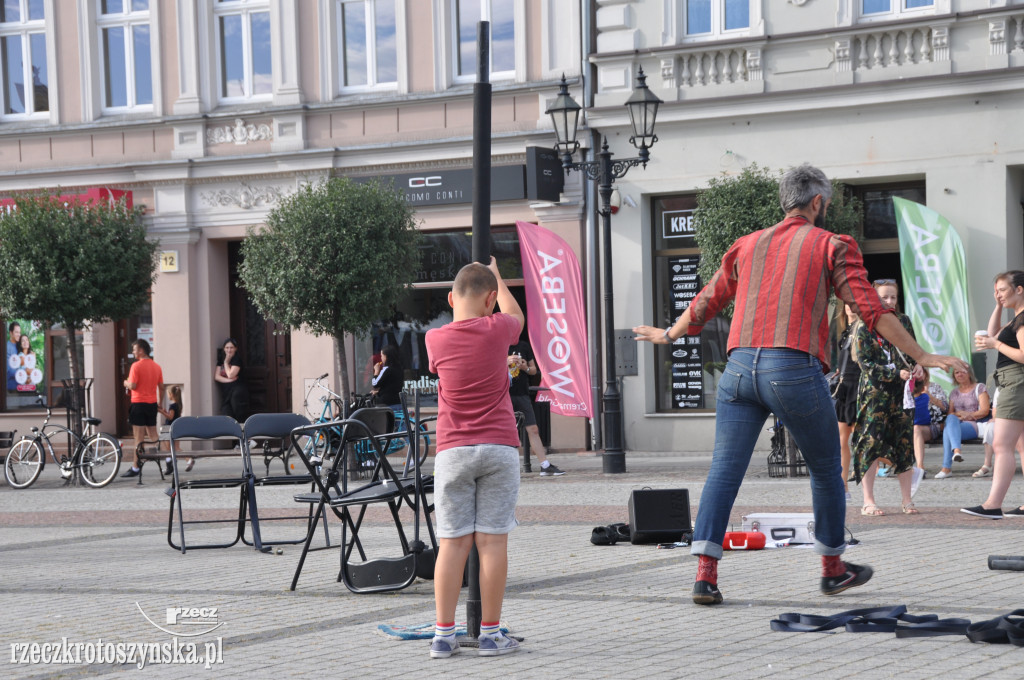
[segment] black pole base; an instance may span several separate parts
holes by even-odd
[[[602,469],[603,473],[626,473],[625,453],[621,451],[605,451],[602,455]]]

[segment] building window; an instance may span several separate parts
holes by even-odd
[[[29,116],[49,111],[49,79],[46,55],[46,43],[43,0],[4,0],[0,5],[0,65],[3,80],[0,100],[3,116]]]
[[[934,9],[935,0],[861,0],[861,16],[870,19],[889,19],[898,18],[906,14],[917,14]]]
[[[397,82],[397,26],[395,0],[338,0],[337,29],[340,38],[339,61],[340,88],[370,88],[383,85],[394,87]]]
[[[139,107],[151,107],[153,103],[153,87],[152,58],[150,38],[150,0],[101,0],[97,22],[100,38],[104,104],[104,109],[133,109]]]
[[[750,27],[750,0],[685,0],[684,16],[686,36],[695,36],[718,35],[736,31],[747,31]]]
[[[678,413],[693,412],[713,412],[715,407],[715,390],[725,367],[729,320],[719,315],[710,320],[699,336],[684,336],[671,345],[655,345],[655,362],[656,408],[658,412]],[[700,251],[696,243],[692,226],[693,214],[697,206],[696,194],[656,198],[653,202],[654,296],[656,325],[669,328],[687,308],[702,286],[697,270],[700,259]]]
[[[214,7],[217,45],[217,65],[219,97],[222,102],[229,103],[259,98],[269,99],[272,93],[271,48],[271,38],[269,4],[267,0],[218,0]]]
[[[893,200],[894,196],[922,204],[926,203],[925,182],[908,182],[906,183],[888,183],[884,185],[864,185],[851,187],[853,195],[863,204],[863,217],[862,232],[865,242],[892,239],[898,239],[897,222]],[[864,248],[868,247],[866,242]]]
[[[477,25],[481,18],[481,3],[489,3],[491,36],[490,49],[491,79],[506,79],[514,78],[516,69],[515,24],[515,2],[508,0],[454,0],[453,23],[454,73],[456,81],[468,82],[476,79],[477,59]]]

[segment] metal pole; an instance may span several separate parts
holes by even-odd
[[[477,80],[474,84],[473,141],[473,161],[474,165],[473,182],[472,227],[472,257],[475,262],[488,264],[490,260],[491,149],[491,103],[492,87],[489,81],[489,22],[482,21],[478,23],[477,37],[478,51]]]
[[[626,471],[622,433],[621,396],[618,388],[616,375],[612,263],[611,244],[611,200],[613,177],[610,153],[606,137],[599,153],[599,179],[600,213],[602,218],[603,280],[604,290],[605,362],[606,385],[603,399],[604,437],[604,452],[602,458],[603,473],[622,473]]]
[[[491,86],[489,82],[489,43],[490,33],[488,21],[479,21],[477,32],[477,80],[474,84],[473,173],[472,242],[472,257],[475,262],[488,264],[490,260],[491,148]],[[475,544],[471,549],[467,565],[468,594],[466,603],[467,641],[475,641],[480,633],[482,611],[479,574],[479,556]]]

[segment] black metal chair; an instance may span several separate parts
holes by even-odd
[[[235,537],[231,542],[199,544],[188,546],[194,549],[225,548],[235,545],[243,536],[249,503],[249,482],[253,476],[246,458],[241,452],[242,428],[233,418],[226,416],[206,416],[202,417],[180,417],[172,423],[170,433],[170,452],[173,470],[172,486],[167,490],[170,500],[167,541],[172,548],[186,553],[185,526],[195,524],[232,523],[236,525]],[[239,471],[236,475],[211,478],[200,478],[181,481],[178,462],[180,454],[178,443],[184,440],[207,441],[217,439],[233,439],[239,443]],[[184,519],[182,492],[186,490],[229,488],[240,487],[238,516],[234,519]],[[180,543],[175,545],[173,538],[175,507],[177,509]],[[254,512],[250,517],[254,525],[254,531],[258,531],[258,517]],[[234,452],[222,452],[217,457],[234,457]],[[186,455],[199,457],[194,451]]]
[[[246,460],[246,468],[251,472],[246,481],[249,512],[251,517],[259,517],[255,491],[257,487],[304,484],[314,488],[311,474],[296,474],[256,476],[253,460],[254,452],[262,454],[266,442],[276,443],[289,440],[289,436],[294,429],[308,426],[311,422],[302,415],[286,413],[264,413],[250,416],[244,424],[242,453]],[[304,543],[306,536],[305,532],[298,538],[269,540],[264,536],[259,522],[254,522],[252,528],[252,542],[246,539],[244,532],[241,540],[248,545],[252,545],[263,553],[271,550],[270,545],[283,545]],[[314,517],[294,515],[283,517],[263,517],[261,522],[306,520],[307,530]],[[323,516],[326,544],[330,546],[326,517]]]
[[[384,454],[393,438],[410,438],[410,424],[404,432],[387,432],[387,415],[376,409],[360,409],[348,419],[296,429],[292,434],[293,453],[299,456],[312,476],[317,493],[295,495],[296,502],[318,504],[290,588],[295,589],[321,513],[328,506],[342,520],[341,563],[338,579],[353,593],[367,593],[399,590],[411,584],[417,576],[431,579],[437,544],[430,517],[433,507],[425,497],[431,487],[422,477],[417,462],[413,476],[403,477],[397,474]],[[367,559],[360,533],[367,509],[378,504],[388,507],[397,533],[401,552],[397,557]],[[298,443],[302,437],[318,438],[326,430],[337,434],[336,450],[326,471],[318,470],[317,463]],[[373,465],[367,481],[359,484],[349,479],[352,462],[363,469],[357,449],[369,446],[373,451]],[[412,542],[408,538],[399,513],[403,507],[413,509],[415,529]],[[431,541],[430,549],[419,539],[421,514]],[[358,552],[360,561],[353,561],[353,552]]]

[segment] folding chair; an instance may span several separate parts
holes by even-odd
[[[234,546],[243,537],[248,503],[247,482],[252,476],[245,457],[242,453],[224,452],[216,456],[229,458],[238,455],[240,467],[239,473],[233,476],[202,479],[190,479],[183,482],[180,478],[178,460],[179,456],[178,443],[183,440],[198,440],[233,439],[238,441],[240,446],[243,438],[242,428],[233,418],[226,416],[215,416],[195,417],[179,417],[172,423],[169,440],[173,471],[173,486],[167,490],[170,500],[167,543],[173,548],[186,553],[185,524],[236,523],[235,538],[230,543],[201,544],[188,546],[195,549],[224,548]],[[186,521],[183,515],[182,491],[197,489],[232,488],[240,487],[238,519],[194,519]],[[175,544],[173,538],[175,507],[177,511],[180,539],[180,544]],[[254,530],[258,531],[258,516],[252,515]],[[201,457],[213,457],[212,453]],[[194,451],[188,454],[194,456]]]
[[[313,495],[318,506],[290,587],[295,589],[321,511],[328,506],[342,520],[341,565],[338,577],[350,591],[357,593],[382,592],[406,588],[418,576],[432,578],[434,557],[437,545],[429,515],[433,508],[426,501],[427,486],[419,473],[418,464],[413,477],[399,477],[384,454],[391,440],[409,436],[409,432],[386,433],[375,432],[364,420],[368,420],[381,426],[385,423],[374,413],[361,413],[357,411],[351,418],[294,430],[292,434],[294,451],[303,460],[313,477],[318,493],[297,495],[296,502],[310,502]],[[400,556],[391,558],[367,559],[360,533],[367,507],[381,503],[389,509],[399,540]],[[297,444],[297,436],[316,437],[324,428],[339,433],[337,450],[325,475],[317,474],[314,462]],[[359,459],[356,444],[371,446],[375,460],[369,481],[349,489],[349,465]],[[415,526],[413,541],[408,540],[399,512],[404,506],[413,510]],[[420,512],[424,517],[431,541],[430,549],[419,538]],[[352,561],[353,551],[358,551],[361,562]]]
[[[310,425],[309,420],[302,415],[282,413],[265,413],[251,416],[246,421],[243,427],[244,434],[242,452],[246,460],[245,467],[251,472],[246,481],[249,512],[251,517],[259,517],[255,491],[255,487],[303,484],[313,485],[312,475],[281,475],[256,477],[252,458],[254,449],[262,451],[261,444],[286,440],[294,429]],[[307,537],[305,532],[298,539],[276,540],[268,540],[263,537],[259,521],[252,523],[253,541],[249,542],[243,533],[241,540],[248,545],[252,545],[262,552],[269,552],[272,548],[268,545],[282,545],[303,543]],[[308,527],[313,521],[311,505],[309,516],[263,517],[262,522],[273,521],[305,519]],[[326,518],[324,514],[324,529],[327,545],[330,545]]]

